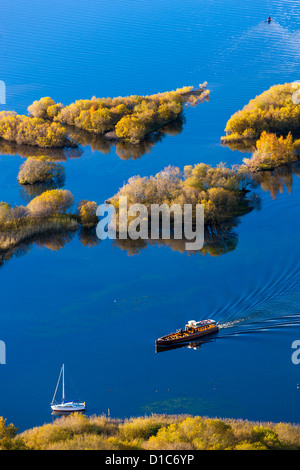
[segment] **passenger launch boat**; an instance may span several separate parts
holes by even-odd
[[[74,401],[66,402],[65,398],[65,394],[64,371],[64,365],[63,363],[60,373],[59,377],[53,398],[51,404],[51,408],[54,412],[59,413],[67,413],[83,411],[86,409],[85,402],[78,402]],[[55,402],[55,398],[60,381],[62,375],[62,402],[58,404],[56,403]]]
[[[181,329],[175,332],[161,337],[156,340],[156,346],[167,346],[194,341],[201,337],[215,332],[219,330],[219,328],[214,320],[208,319],[200,321],[190,320],[185,326],[184,330]]]

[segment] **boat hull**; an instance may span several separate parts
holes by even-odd
[[[179,336],[172,338],[173,337],[170,338],[171,335],[167,335],[160,338],[156,340],[156,345],[159,346],[169,346],[179,344],[189,343],[194,341],[204,336],[209,335],[218,331],[219,327],[217,325],[201,331],[196,331],[195,333],[191,333],[184,336]]]
[[[85,405],[72,406],[56,405],[51,405],[52,412],[53,411],[54,411],[58,413],[69,413],[74,412],[85,411],[86,409]]]

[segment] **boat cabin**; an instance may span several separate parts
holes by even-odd
[[[192,328],[199,328],[205,326],[212,325],[216,325],[216,322],[213,320],[207,319],[208,320],[197,321],[193,320],[187,321],[189,322],[185,325],[185,329],[187,330],[189,330]]]

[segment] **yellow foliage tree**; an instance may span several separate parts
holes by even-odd
[[[31,215],[35,217],[48,217],[63,214],[71,207],[74,201],[74,198],[71,192],[67,190],[48,190],[43,193],[32,200],[27,206],[30,211]]]

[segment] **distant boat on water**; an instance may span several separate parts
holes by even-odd
[[[185,326],[184,330],[180,329],[173,333],[168,334],[161,337],[156,340],[156,346],[161,347],[170,346],[195,341],[205,335],[207,335],[218,331],[219,328],[216,321],[209,319],[200,321],[190,320]]]
[[[74,412],[85,411],[86,407],[85,402],[73,401],[71,401],[67,402],[65,398],[65,392],[64,369],[64,364],[63,364],[60,372],[58,380],[53,398],[51,404],[51,408],[54,412],[63,413],[69,413]],[[62,399],[61,403],[56,403],[55,401],[56,395],[61,378],[62,378]]]

